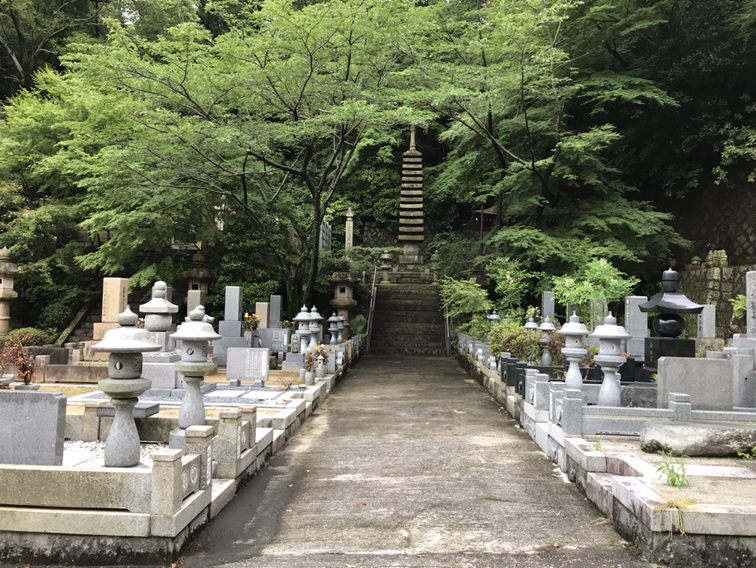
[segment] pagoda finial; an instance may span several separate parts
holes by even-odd
[[[410,150],[416,150],[416,129],[415,125],[411,125],[410,140]]]

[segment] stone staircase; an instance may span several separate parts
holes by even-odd
[[[447,355],[444,337],[445,327],[438,286],[430,284],[405,283],[399,284],[383,284],[377,286],[375,307],[370,346],[370,354],[400,354]]]

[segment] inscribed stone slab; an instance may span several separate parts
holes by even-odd
[[[747,336],[750,338],[756,338],[756,271],[749,271],[746,275],[747,316],[746,318],[747,330]]]
[[[272,352],[285,353],[288,351],[289,342],[290,329],[276,328],[258,329],[260,337],[261,347],[270,349]]]
[[[23,465],[62,465],[65,428],[66,397],[62,393],[48,392],[8,391],[0,390],[0,463]]]
[[[128,279],[124,278],[120,278],[109,277],[103,279],[103,290],[101,320],[102,322],[117,323],[119,314],[123,312],[127,307],[128,285]]]
[[[691,396],[691,409],[696,410],[714,410],[731,411],[733,406],[733,368],[732,361],[727,359],[710,359],[679,357],[661,357],[658,362],[658,373],[657,408],[668,408],[669,392],[684,393]]]
[[[227,351],[227,377],[229,382],[254,380],[257,383],[267,381],[269,370],[269,360],[270,350],[266,348],[229,348]]]
[[[698,338],[712,338],[716,337],[716,305],[704,305],[702,312],[698,316]]]

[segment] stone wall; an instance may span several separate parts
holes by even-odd
[[[692,264],[688,264],[680,272],[680,289],[689,299],[700,304],[711,304],[716,305],[716,325],[717,337],[728,338],[732,336],[731,322],[733,311],[729,300],[739,295],[746,293],[746,272],[756,270],[756,265],[728,266],[728,256],[722,251],[710,251],[704,261],[694,258]]]
[[[678,253],[678,261],[689,262],[693,255],[704,256],[709,249],[725,249],[733,266],[745,265],[756,262],[756,223],[754,223],[754,196],[756,185],[742,176],[735,183],[735,187],[728,187],[708,182],[684,199],[675,200],[671,205],[670,211],[677,218],[673,224],[682,236],[692,241],[693,245],[691,250]]]

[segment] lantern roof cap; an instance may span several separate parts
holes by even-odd
[[[589,332],[584,324],[580,322],[579,316],[574,311],[571,317],[570,315],[569,321],[563,325],[561,329],[556,331],[557,333],[568,336],[583,336],[588,335]]]
[[[92,346],[92,350],[96,352],[125,353],[136,353],[157,351],[161,351],[161,346],[151,340],[149,332],[135,326],[138,322],[138,316],[127,307],[125,311],[118,315],[118,321],[121,327],[107,331],[100,342]]]
[[[215,332],[211,324],[204,321],[205,315],[204,311],[199,309],[200,305],[189,313],[189,320],[182,324],[176,332],[170,335],[172,339],[186,341],[212,341],[221,339],[223,337]]]
[[[627,339],[631,337],[626,331],[624,327],[617,325],[615,318],[610,311],[608,315],[605,319],[604,323],[598,326],[590,336],[601,339],[614,339],[618,340]]]

